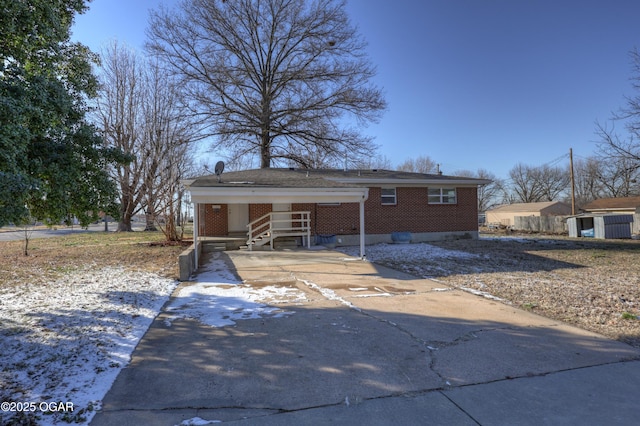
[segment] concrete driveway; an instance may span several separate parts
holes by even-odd
[[[295,314],[281,318],[267,318],[238,321],[234,326],[213,328],[192,320],[176,320],[170,328],[164,322],[169,313],[161,312],[134,352],[130,365],[122,370],[91,425],[172,425],[203,420],[255,425],[344,424],[434,424],[451,425],[628,424],[640,418],[640,408],[636,397],[640,390],[640,351],[627,345],[478,296],[329,251],[292,251],[258,252],[233,251],[222,254],[240,279],[257,286],[272,284],[294,286],[306,293],[306,300],[285,306]]]

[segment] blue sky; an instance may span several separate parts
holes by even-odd
[[[566,164],[569,148],[573,148],[575,158],[586,157],[595,152],[595,120],[606,122],[611,113],[624,105],[624,95],[632,95],[630,51],[640,45],[640,0],[447,0],[348,0],[347,12],[369,44],[368,53],[379,71],[375,81],[384,91],[389,107],[381,121],[364,130],[381,146],[380,154],[388,158],[394,166],[411,157],[428,156],[440,164],[446,175],[461,170],[487,169],[500,178],[506,178],[510,169],[519,162],[533,166]],[[169,6],[177,4],[176,0],[93,0],[87,13],[76,18],[73,37],[96,51],[108,41],[116,39],[133,47],[142,49],[149,10],[163,3]]]

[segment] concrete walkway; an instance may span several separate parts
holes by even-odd
[[[307,300],[285,306],[296,313],[287,317],[244,320],[234,326],[213,328],[192,320],[176,320],[171,328],[164,325],[165,313],[159,315],[134,352],[130,365],[122,370],[91,425],[175,425],[194,418],[244,425],[281,425],[356,424],[379,425],[549,425],[572,424],[591,425],[634,424],[640,417],[640,351],[624,344],[478,296],[455,290],[433,281],[415,277],[329,251],[235,252],[223,253],[240,278],[256,286],[276,283],[283,286],[295,286],[305,292]]]

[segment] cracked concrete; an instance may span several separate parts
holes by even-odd
[[[176,320],[170,328],[164,325],[165,312],[159,315],[134,352],[130,365],[121,372],[91,425],[176,424],[195,417],[239,424],[462,424],[527,424],[592,423],[610,412],[609,419],[631,420],[640,415],[633,397],[640,389],[640,352],[630,346],[460,290],[444,289],[441,283],[418,278],[329,251],[239,252],[225,253],[240,279],[253,285],[280,283],[305,291],[306,300],[277,306],[296,312],[289,317],[244,320],[231,327],[212,328],[191,320]],[[608,379],[620,380],[614,401],[601,390]]]

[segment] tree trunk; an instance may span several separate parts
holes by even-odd
[[[262,133],[261,150],[261,168],[269,168],[271,159],[270,152],[270,136],[268,132]]]
[[[149,207],[148,209],[145,216],[146,222],[145,231],[156,231],[158,230],[156,226],[155,225],[155,216],[153,212]]]
[[[122,220],[118,222],[117,232],[132,232],[131,220],[130,216],[126,218],[122,218]]]

